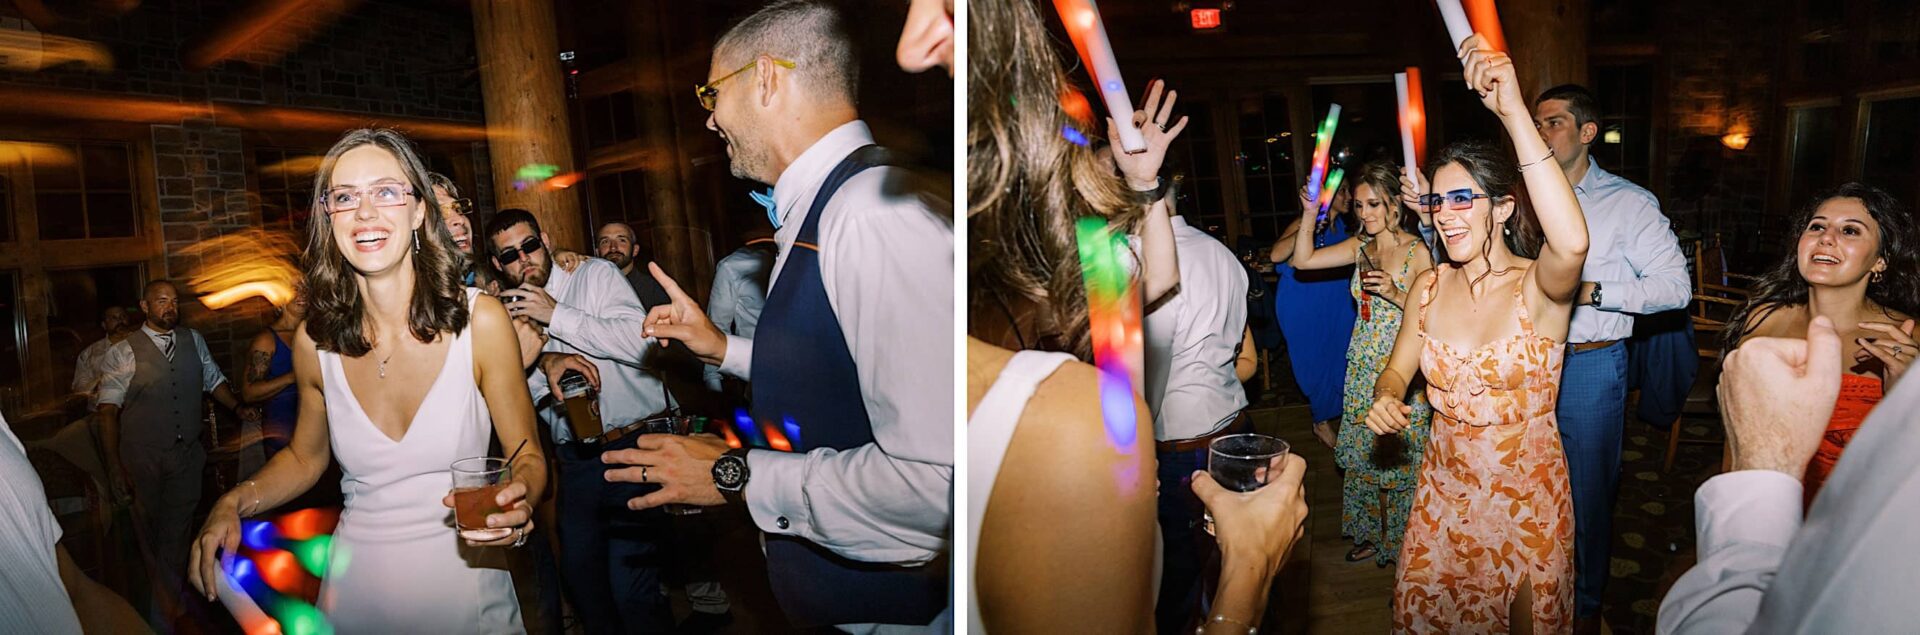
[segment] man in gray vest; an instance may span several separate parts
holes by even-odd
[[[185,571],[193,516],[201,494],[206,453],[200,442],[203,425],[202,393],[211,392],[223,406],[235,410],[241,404],[197,331],[179,326],[178,289],[170,282],[162,280],[148,283],[139,306],[147,317],[142,327],[109,349],[104,357],[98,409],[104,443],[115,479],[133,493],[137,526],[155,570],[157,601],[152,612],[156,626],[165,632],[176,613],[180,575]]]

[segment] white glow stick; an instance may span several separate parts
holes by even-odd
[[[1403,168],[1409,181],[1417,183],[1417,162],[1414,143],[1413,113],[1408,86],[1408,73],[1402,72],[1394,75],[1399,111],[1399,128],[1403,149]]]
[[[1474,33],[1473,29],[1460,0],[1436,0],[1440,12],[1451,39],[1455,52]]]
[[[1128,153],[1140,153],[1146,151],[1146,143],[1138,128],[1131,125],[1135,109],[1127,90],[1098,10],[1094,0],[1056,0],[1055,5],[1092,76],[1107,108],[1117,127],[1122,148]]]

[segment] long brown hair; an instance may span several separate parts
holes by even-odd
[[[1094,123],[1068,115],[1060,105],[1071,88],[1043,16],[1031,0],[974,0],[969,4],[968,179],[969,206],[968,316],[970,333],[1006,348],[1063,351],[1091,360],[1091,340],[1074,227],[1077,218],[1089,215],[1105,216],[1116,231],[1128,231],[1144,214],[1145,208],[1132,204],[1111,164],[1100,161],[1085,140],[1100,136]],[[1126,126],[1132,113],[1122,113],[1116,119]]]
[[[455,250],[441,213],[441,205],[430,186],[427,171],[411,143],[400,133],[386,129],[358,129],[347,132],[327,153],[314,179],[314,208],[303,265],[310,298],[306,331],[320,349],[351,357],[365,355],[373,347],[366,334],[365,301],[354,279],[356,273],[334,240],[332,218],[320,204],[340,157],[348,151],[370,144],[387,151],[397,159],[415,196],[425,205],[423,232],[416,234],[411,259],[416,278],[408,311],[409,332],[420,342],[432,342],[442,333],[457,333],[466,327],[469,315],[460,277],[467,263]]]

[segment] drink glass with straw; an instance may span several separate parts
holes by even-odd
[[[1208,473],[1222,487],[1234,492],[1250,492],[1265,486],[1271,477],[1278,475],[1280,463],[1290,450],[1288,443],[1275,437],[1252,433],[1221,436],[1209,442]],[[1214,521],[1208,510],[1203,515],[1204,529],[1210,536],[1215,534]]]
[[[512,479],[512,461],[528,442],[524,441],[507,459],[488,457],[471,457],[458,460],[450,465],[455,512],[456,527],[463,538],[477,542],[487,542],[504,538],[513,532],[512,528],[487,528],[487,517],[506,511],[498,503],[498,494],[510,484]]]
[[[1380,271],[1369,254],[1365,242],[1355,247],[1357,258],[1357,270],[1361,283],[1361,290],[1359,300],[1359,307],[1360,319],[1364,322],[1371,320],[1370,309],[1372,292],[1366,289],[1366,284],[1372,275]]]

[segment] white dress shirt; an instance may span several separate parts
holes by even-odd
[[[717,262],[714,280],[706,306],[707,316],[724,333],[752,339],[765,300],[773,258],[767,249],[743,246]],[[721,391],[720,372],[718,366],[705,366],[705,378],[708,389]]]
[[[752,476],[743,494],[753,518],[762,531],[807,539],[851,560],[921,564],[941,553],[950,521],[954,450],[954,264],[950,194],[939,182],[923,179],[900,167],[872,167],[847,181],[823,212],[819,228],[821,276],[855,363],[875,442],[843,452],[821,447],[804,454],[754,450],[747,457]],[[830,170],[855,149],[873,142],[867,125],[856,120],[833,130],[811,146],[777,179],[774,196],[782,224],[774,237],[780,248],[770,289],[779,287],[779,274],[812,201]],[[752,341],[730,335],[721,371],[749,381]]]
[[[103,359],[102,366],[104,373],[95,403],[122,406],[136,371],[136,362],[130,339],[124,339],[109,348]],[[174,355],[181,355],[188,343],[181,340],[190,338],[193,352],[198,355],[202,369],[204,392],[212,392],[221,384],[227,381],[219,367],[213,360],[204,340],[197,331],[189,329],[175,329],[170,333],[174,338]],[[155,347],[164,353],[168,346],[162,340],[162,335],[144,323],[138,332],[150,339]],[[182,333],[189,333],[191,337],[181,338]]]
[[[1248,402],[1234,369],[1247,318],[1246,296],[1248,283],[1243,264],[1222,243],[1200,230],[1192,227],[1180,215],[1171,218],[1180,278],[1176,293],[1143,319],[1145,341],[1157,343],[1148,359],[1145,398],[1154,416],[1155,435],[1158,441],[1186,440],[1213,434],[1229,424]]]
[[[41,480],[29,461],[23,445],[0,416],[0,632],[19,633],[80,634],[82,629],[58,567],[56,547],[63,531],[52,513]]]
[[[1572,344],[1626,339],[1632,335],[1635,314],[1648,314],[1685,307],[1692,295],[1684,257],[1667,218],[1661,213],[1658,200],[1647,190],[1601,168],[1590,158],[1587,172],[1574,189],[1585,216],[1591,243],[1582,272],[1582,281],[1600,283],[1602,300],[1598,306],[1585,305],[1586,297],[1576,298],[1568,340]]]
[[[548,330],[549,340],[543,347],[543,352],[578,353],[588,356],[600,374],[599,402],[603,429],[610,430],[659,412],[667,406],[665,387],[647,368],[656,347],[653,339],[642,336],[646,312],[625,276],[609,261],[587,257],[573,273],[553,266],[545,290],[556,302]],[[541,408],[540,416],[552,427],[555,441],[566,442],[573,438],[562,407]],[[551,392],[549,380],[537,366],[529,373],[528,386],[536,403]]]
[[[107,351],[116,343],[109,337],[96,341],[85,348],[77,357],[71,389],[75,393],[86,394],[93,398],[97,398],[97,390],[105,375],[105,358]],[[90,403],[90,406],[97,406],[97,403]]]
[[[1920,526],[1920,433],[1914,413],[1920,410],[1920,380],[1902,381],[1868,417],[1802,521],[1802,483],[1781,472],[1751,469],[1715,476],[1695,493],[1699,561],[1676,581],[1659,607],[1658,633],[1913,633],[1920,621],[1920,552],[1913,549],[1915,528]]]

